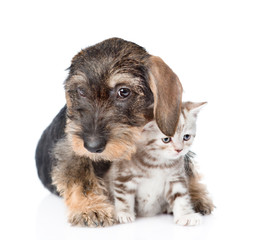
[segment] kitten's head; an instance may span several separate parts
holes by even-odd
[[[142,136],[141,141],[142,145],[145,140],[145,146],[146,150],[150,150],[153,155],[159,155],[168,159],[175,159],[188,153],[195,137],[196,133],[196,125],[197,115],[202,107],[207,103],[205,102],[196,103],[192,102],[183,102],[182,105],[181,113],[176,131],[174,137],[165,136],[159,129],[154,121],[150,122],[145,125]]]

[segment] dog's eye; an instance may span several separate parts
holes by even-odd
[[[84,89],[80,88],[77,88],[77,93],[82,97],[86,97],[86,93]]]
[[[120,88],[118,91],[117,96],[119,99],[123,99],[129,97],[131,93],[131,90],[128,88]]]
[[[162,140],[164,143],[168,143],[171,142],[171,137],[165,137],[167,138],[162,138]]]
[[[191,136],[192,135],[187,134],[183,136],[183,140],[186,141],[190,140]]]

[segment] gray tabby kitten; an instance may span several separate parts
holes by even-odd
[[[136,216],[153,216],[162,213],[173,213],[174,217],[174,222],[180,225],[198,225],[201,221],[201,215],[193,210],[188,189],[188,177],[185,171],[185,163],[184,159],[188,154],[196,133],[196,122],[197,114],[205,103],[184,102],[183,104],[178,126],[174,137],[168,137],[162,134],[154,120],[148,123],[143,130],[137,146],[137,151],[133,156],[131,161],[118,161],[114,162],[106,176],[106,180],[112,200],[114,201],[116,218],[118,222],[125,223],[134,221]]]

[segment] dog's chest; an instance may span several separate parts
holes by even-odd
[[[140,183],[138,185],[136,196],[136,207],[137,215],[140,216],[153,216],[162,212],[166,211],[167,207],[167,203],[165,197],[165,188],[168,176],[168,172],[166,171],[162,171],[159,169],[155,170],[153,170],[151,174],[147,177],[141,179]]]

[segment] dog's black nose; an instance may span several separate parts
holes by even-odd
[[[85,141],[84,142],[84,147],[89,151],[93,153],[100,153],[104,151],[106,144],[106,140],[104,138],[100,137],[90,137]]]

